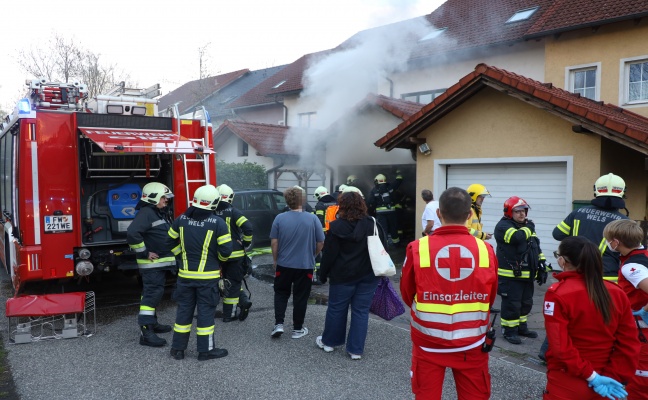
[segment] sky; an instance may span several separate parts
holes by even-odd
[[[24,80],[34,78],[23,72],[17,62],[19,50],[28,51],[47,47],[49,40],[56,34],[67,39],[73,39],[79,46],[100,54],[100,60],[125,72],[142,88],[161,83],[163,95],[187,82],[200,78],[199,49],[205,49],[204,63],[208,74],[213,76],[246,68],[253,70],[291,63],[305,54],[333,48],[359,31],[427,14],[439,7],[445,0],[250,0],[210,1],[196,0],[187,2],[114,0],[109,2],[31,0],[27,9],[16,0],[11,0],[3,8],[4,33],[0,35],[3,45],[0,51],[0,108],[9,112],[25,90]]]

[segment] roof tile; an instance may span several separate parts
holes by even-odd
[[[226,120],[223,124],[221,124],[214,134],[215,140],[229,131],[235,134],[257,150],[261,156],[284,155],[292,156],[293,154],[285,148],[284,143],[286,139],[289,128],[285,126],[237,121]]]

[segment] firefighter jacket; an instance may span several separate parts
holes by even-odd
[[[176,268],[176,261],[167,244],[167,234],[170,224],[166,217],[166,213],[162,210],[153,205],[147,204],[141,206],[139,211],[127,229],[127,242],[136,255],[136,260],[139,268],[148,270],[155,269],[167,269],[171,270]],[[159,258],[155,260],[149,260],[149,251],[158,254]]]
[[[648,304],[648,294],[642,290],[637,288],[638,284],[644,279],[648,278],[648,251],[643,248],[632,250],[628,255],[620,257],[621,262],[618,279],[618,284],[629,298],[632,310],[636,311]],[[648,326],[640,318],[639,321],[641,328],[648,328]]]
[[[403,178],[399,175],[393,183],[382,183],[374,186],[371,191],[367,199],[367,204],[369,209],[373,209],[377,212],[387,212],[392,211],[395,205],[394,197],[394,191],[398,189],[402,182]]]
[[[203,280],[220,278],[220,262],[226,262],[232,251],[232,241],[227,225],[223,219],[211,213],[204,219],[193,219],[186,214],[195,207],[190,207],[188,211],[176,218],[167,234],[176,245],[173,249],[173,254],[179,256],[181,260],[177,277],[189,279]]]
[[[315,206],[315,214],[318,218],[322,224],[324,232],[327,232],[327,227],[325,222],[326,211],[329,206],[337,205],[337,202],[335,198],[329,194],[329,195],[324,196],[319,200]]]
[[[615,209],[608,209],[593,205],[583,207],[573,211],[561,222],[553,229],[553,238],[560,241],[569,236],[580,236],[586,238],[598,246],[603,259],[603,273],[604,279],[616,282],[618,278],[619,260],[618,253],[613,252],[608,249],[603,234],[603,230],[607,224],[616,220],[629,218]]]
[[[495,228],[494,234],[497,244],[497,256],[499,265],[498,274],[501,277],[514,279],[527,280],[535,279],[536,275],[540,268],[544,268],[544,262],[546,259],[540,248],[540,242],[536,234],[534,223],[530,220],[526,220],[526,222],[521,224],[507,217],[503,217],[497,224]]]
[[[244,248],[248,247],[252,241],[253,237],[253,228],[252,224],[241,212],[241,211],[226,202],[220,202],[215,212],[215,214],[225,221],[229,231],[232,241],[232,252],[229,258],[230,260],[244,257],[245,253]]]
[[[482,240],[486,240],[486,233],[482,232],[483,226],[481,219],[482,211],[480,206],[473,203],[471,209],[471,214],[469,218],[466,222],[466,226],[469,230],[470,234]]]
[[[634,376],[639,358],[640,344],[636,325],[630,307],[629,301],[623,290],[613,283],[604,282],[612,300],[610,324],[605,324],[602,316],[589,297],[582,274],[575,271],[568,271],[553,275],[559,281],[550,286],[546,292],[543,310],[548,341],[550,345],[547,354],[547,371],[561,370],[573,376],[583,379],[589,378],[594,371],[626,384]]]
[[[438,228],[433,235],[427,236],[412,242],[407,246],[405,263],[403,267],[400,286],[402,299],[411,309],[411,337],[414,345],[423,347],[432,352],[453,352],[462,351],[477,347],[483,343],[489,323],[489,311],[495,299],[497,291],[497,260],[490,244],[471,236],[464,226],[449,225]]]

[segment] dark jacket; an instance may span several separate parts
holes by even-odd
[[[535,278],[536,274],[540,267],[540,262],[546,259],[540,248],[540,242],[536,234],[534,223],[530,220],[520,224],[509,218],[503,217],[496,225],[494,234],[497,244],[497,248],[496,253],[499,265],[498,274],[500,278],[531,280]],[[518,270],[518,275],[516,276],[515,270]]]
[[[167,232],[170,226],[166,212],[152,205],[140,202],[140,210],[127,229],[127,242],[136,255],[136,260],[139,268],[144,270],[161,269],[167,269],[172,270],[176,268],[176,260],[167,244]],[[155,260],[148,260],[149,252],[157,253],[159,258]]]
[[[367,236],[374,234],[374,220],[368,216],[358,221],[351,221],[339,218],[330,223],[330,228],[325,239],[320,267],[320,280],[325,283],[328,278],[331,284],[338,284],[356,281],[368,275],[373,273],[367,245]]]
[[[214,213],[225,221],[230,233],[232,242],[232,252],[228,259],[230,260],[244,257],[245,253],[243,249],[248,247],[252,241],[253,237],[253,228],[252,224],[240,211],[227,202],[220,201]]]

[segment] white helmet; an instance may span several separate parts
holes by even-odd
[[[385,175],[381,174],[378,174],[374,179],[374,183],[378,184],[385,183],[386,183],[386,179]]]
[[[232,204],[234,196],[234,193],[232,188],[225,184],[223,184],[219,186],[218,185],[217,189],[220,195],[221,201],[227,202],[231,204]]]
[[[598,178],[594,185],[594,193],[595,197],[604,196],[611,196],[623,198],[625,191],[625,181],[620,177],[611,173]]]
[[[353,185],[358,182],[356,181],[358,180],[357,176],[353,175],[349,175],[347,178],[346,184],[349,185]]]
[[[200,187],[194,192],[194,196],[191,205],[197,208],[208,210],[214,210],[217,206],[220,201],[220,196],[219,192],[215,186],[211,185],[205,185]]]
[[[141,200],[149,204],[158,205],[162,197],[171,198],[175,196],[173,194],[167,186],[161,183],[157,182],[152,182],[145,185],[142,190]]]
[[[329,194],[327,189],[323,186],[320,186],[315,190],[314,195],[315,199],[319,200],[323,197]]]
[[[349,187],[345,184],[341,184],[340,186],[339,184],[338,191],[339,192],[343,192],[345,188]]]
[[[352,186],[346,186],[343,191],[343,193],[352,192],[358,193],[364,200],[364,196],[362,192],[359,188]]]

